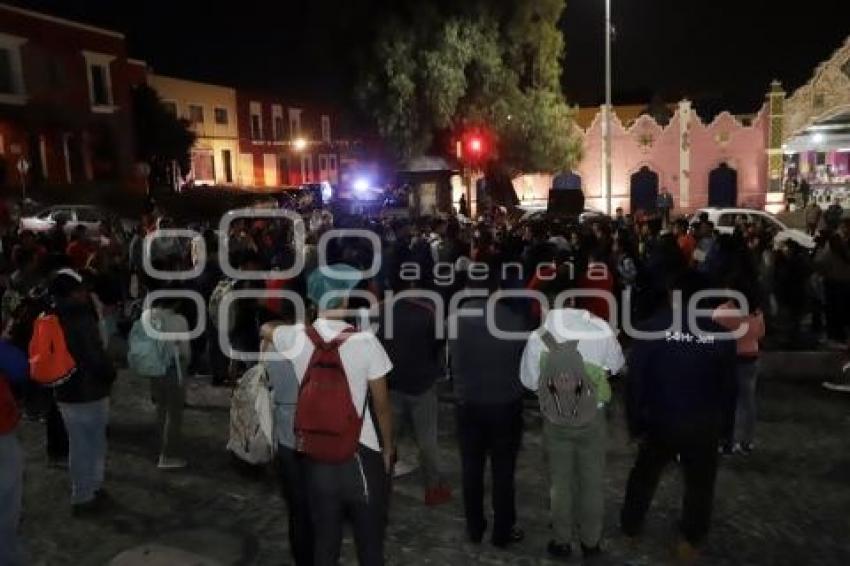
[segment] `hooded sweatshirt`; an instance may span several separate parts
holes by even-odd
[[[627,415],[630,432],[635,435],[645,432],[690,438],[718,436],[735,404],[736,340],[714,339],[713,334],[726,331],[709,319],[703,318],[697,320],[699,328],[689,328],[686,313],[679,320],[681,330],[671,331],[673,312],[668,306],[650,318],[640,330],[660,332],[660,338],[635,340],[628,359],[627,398]]]
[[[58,300],[56,308],[69,352],[76,363],[77,368],[68,381],[54,389],[57,402],[64,403],[83,403],[95,401],[105,398],[110,394],[111,387],[116,375],[113,365],[108,358],[101,340],[97,320],[91,305],[77,303],[66,300]]]

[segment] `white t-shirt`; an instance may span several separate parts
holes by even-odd
[[[521,361],[521,380],[525,387],[533,391],[538,389],[540,374],[540,355],[546,348],[541,337],[547,330],[559,344],[567,340],[577,340],[577,349],[585,362],[606,370],[613,374],[620,372],[625,364],[623,353],[614,333],[607,322],[585,310],[565,308],[550,311],[542,327],[530,335]]]
[[[347,376],[353,402],[358,412],[362,415],[368,391],[368,381],[379,379],[390,372],[392,365],[383,347],[374,335],[368,332],[358,332],[348,338],[339,350],[341,360]],[[273,342],[276,350],[292,362],[299,385],[302,381],[315,348],[307,335],[303,322],[292,326],[280,326],[274,331]],[[367,405],[360,438],[361,444],[375,451],[380,451],[379,440]],[[343,321],[323,319],[316,320],[313,326],[325,341],[330,341],[349,325]]]

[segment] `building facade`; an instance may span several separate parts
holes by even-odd
[[[612,123],[612,208],[622,207],[625,211],[653,208],[658,192],[668,190],[673,197],[676,208],[684,212],[707,206],[744,206],[778,212],[793,202],[800,205],[802,198],[794,194],[804,178],[811,188],[810,195],[823,208],[834,202],[850,208],[850,41],[849,37],[832,57],[818,66],[809,81],[788,96],[777,80],[771,84],[761,108],[754,114],[742,117],[723,112],[707,123],[697,115],[689,101],[683,100],[672,109],[672,117],[663,125],[644,112],[646,106],[615,107]],[[576,112],[576,133],[583,141],[584,157],[572,173],[579,177],[589,206],[604,210],[604,108],[594,109],[581,108]],[[552,175],[523,175],[515,180],[516,192],[522,203],[528,205],[545,205]]]
[[[253,185],[253,176],[243,177],[238,165],[239,153],[237,117],[236,89],[159,75],[151,74],[148,79],[149,85],[157,91],[166,107],[175,115],[188,121],[197,138],[191,153],[191,168],[186,178],[197,185],[213,185],[240,186]]]
[[[698,116],[690,101],[684,100],[675,105],[667,124],[661,124],[649,115],[636,112],[634,107],[628,107],[622,112],[616,107],[612,117],[612,176],[611,207],[631,212],[654,209],[659,192],[667,191],[672,195],[676,209],[686,211],[708,206],[740,206],[760,208],[765,206],[768,183],[767,166],[768,157],[767,148],[770,107],[767,102],[755,116],[739,117],[723,111],[707,124]],[[579,179],[589,207],[605,211],[604,186],[604,108],[599,108],[591,120],[577,121],[575,134],[583,140],[584,156],[573,172]],[[514,185],[521,202],[527,204],[545,204],[552,177],[545,174],[519,177]],[[586,118],[590,112],[583,109],[582,113]]]
[[[335,185],[340,179],[340,144],[336,140],[334,112],[311,103],[295,103],[274,95],[155,74],[144,62],[128,58],[123,34],[7,5],[0,4],[0,186],[19,187],[24,184],[70,185],[84,183],[116,183],[141,189],[145,185],[134,162],[131,98],[132,87],[146,82],[157,91],[166,107],[179,117],[187,119],[198,138],[191,152],[191,167],[182,180],[197,185],[216,185],[261,190],[307,182],[327,181]]]
[[[246,186],[269,189],[281,186],[323,181],[338,184],[340,176],[340,158],[338,145],[334,140],[332,113],[325,109],[294,104],[274,95],[267,93],[237,89],[236,96],[239,153],[239,169],[241,178]]]
[[[804,179],[811,188],[810,196],[824,209],[834,202],[850,208],[850,36],[831,58],[817,67],[810,80],[787,97],[778,83],[774,85],[774,119],[771,132],[772,151],[770,173],[778,197],[785,189],[797,190]]]
[[[94,182],[132,184],[136,177],[133,165],[132,122],[130,108],[131,86],[145,80],[146,68],[144,62],[128,59],[123,34],[10,6],[0,5],[0,185],[17,186],[23,182],[56,185]]]

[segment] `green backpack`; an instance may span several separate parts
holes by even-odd
[[[598,412],[597,387],[587,373],[583,359],[577,348],[577,341],[568,340],[559,344],[547,330],[541,337],[549,352],[544,352],[541,361],[541,373],[538,391],[538,398],[542,415],[552,424],[563,426],[581,427],[590,423]]]

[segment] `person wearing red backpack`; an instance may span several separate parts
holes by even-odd
[[[23,456],[15,433],[20,416],[17,403],[13,391],[13,386],[18,385],[22,386],[26,381],[27,367],[26,355],[3,339],[0,343],[0,564],[7,566],[17,566],[25,563],[18,532],[22,503],[23,481]]]
[[[100,510],[107,497],[102,489],[107,448],[106,433],[109,411],[109,396],[116,373],[101,341],[97,320],[82,277],[72,269],[62,269],[50,281],[49,292],[53,298],[68,350],[76,365],[76,369],[67,380],[53,390],[68,433],[69,443],[69,466],[71,481],[71,509],[74,518],[94,514]]]
[[[299,324],[264,327],[264,337],[271,339],[277,352],[291,361],[300,387],[294,425],[297,450],[301,453],[307,485],[310,513],[315,532],[314,555],[315,566],[335,566],[339,562],[344,520],[346,516],[352,523],[359,564],[363,566],[380,566],[384,564],[383,546],[390,473],[393,459],[392,426],[392,411],[385,377],[393,367],[376,336],[367,332],[357,332],[344,320],[348,303],[347,295],[361,279],[361,273],[348,265],[336,264],[312,272],[308,278],[308,297],[317,307],[317,318],[312,325]]]

